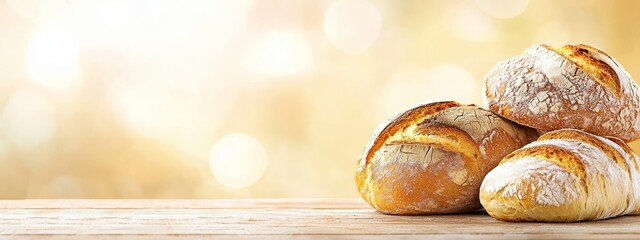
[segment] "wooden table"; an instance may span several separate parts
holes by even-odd
[[[640,239],[640,216],[629,216],[599,221],[564,224],[530,223],[512,223],[495,220],[482,212],[467,214],[428,216],[391,216],[378,213],[360,199],[262,199],[256,200],[246,199],[242,200],[32,200],[0,201],[0,237],[74,239],[79,238],[110,238],[117,237],[141,239],[176,238],[194,238],[213,237],[217,239],[239,238],[276,239],[302,238],[343,239],[393,239],[426,237],[432,239],[450,238],[455,239],[521,239],[536,238],[557,239],[570,238],[593,239]]]

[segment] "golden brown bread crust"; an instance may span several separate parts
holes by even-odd
[[[535,45],[529,48],[522,54],[501,62],[492,67],[485,77],[483,86],[485,107],[495,113],[520,124],[544,131],[549,131],[566,128],[579,129],[602,136],[613,136],[628,142],[640,138],[640,89],[622,66],[602,50],[586,45],[567,45],[556,49],[546,45]]]
[[[405,128],[418,120],[419,116],[423,116],[432,115],[445,109],[452,107],[462,106],[458,103],[454,102],[443,102],[442,104],[421,106],[416,107],[405,112],[393,119],[391,123],[387,124],[380,132],[376,133],[373,138],[375,141],[369,143],[372,144],[368,149],[366,158],[367,160],[371,158],[374,152],[378,150],[387,138],[394,134],[401,129]]]
[[[613,68],[603,61],[595,58],[590,55],[590,52],[596,52],[608,58],[612,58],[608,54],[601,50],[584,44],[580,44],[576,45],[568,45],[558,48],[551,48],[550,46],[544,45],[543,46],[548,49],[554,51],[573,63],[604,87],[618,96],[620,95],[621,89],[620,80]]]
[[[566,170],[582,179],[586,178],[586,169],[579,156],[578,156],[571,151],[563,148],[552,145],[538,145],[534,147],[519,149],[506,156],[500,163],[504,163],[518,159],[529,157],[541,159],[545,161],[551,162],[566,169]]]
[[[640,172],[638,168],[638,158],[621,139],[602,137],[578,130],[570,129],[563,129],[544,134],[537,140],[510,154],[495,168],[486,175],[480,189],[480,201],[490,215],[500,220],[516,221],[572,222],[577,221],[603,219],[623,215],[640,213]]]
[[[578,140],[585,143],[590,145],[596,148],[607,155],[608,159],[614,160],[619,166],[629,172],[628,166],[625,161],[623,154],[632,155],[632,152],[626,143],[623,142],[619,139],[611,137],[607,139],[617,144],[625,150],[625,152],[621,152],[610,145],[603,142],[599,139],[593,135],[588,134],[584,134],[579,131],[572,131],[569,130],[565,131],[558,131],[550,132],[546,134],[541,136],[537,141],[553,139]]]
[[[440,102],[418,106],[407,111],[385,124],[374,134],[359,161],[356,177],[358,189],[364,199],[379,211],[389,214],[428,214],[470,211],[480,208],[478,197],[478,189],[484,175],[495,166],[503,156],[533,140],[538,136],[535,130],[520,126],[483,109],[473,106],[466,106],[453,102]]]

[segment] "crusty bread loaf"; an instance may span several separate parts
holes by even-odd
[[[487,172],[497,165],[502,157],[532,141],[538,136],[535,130],[521,126],[475,106],[464,106],[454,102],[438,102],[419,106],[411,109],[382,125],[375,133],[366,147],[357,169],[356,178],[358,189],[364,199],[381,212],[388,214],[427,214],[469,211],[480,208],[478,193],[481,181]]]
[[[640,214],[640,163],[638,158],[624,142],[616,138],[606,138],[587,133],[579,130],[563,129],[544,134],[536,141],[506,156],[497,167],[487,174],[480,189],[480,201],[490,215],[500,220],[516,221],[574,222],[574,221],[602,219],[629,214]]]
[[[622,66],[602,50],[586,45],[567,45],[557,49],[546,45],[534,45],[519,55],[501,62],[492,67],[485,77],[483,86],[485,107],[495,113],[520,124],[544,131],[548,131],[566,128],[579,129],[602,136],[613,136],[626,141],[640,138],[640,95],[638,86]]]

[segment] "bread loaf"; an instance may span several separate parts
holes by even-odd
[[[359,161],[356,176],[357,187],[362,197],[376,209],[387,214],[428,214],[470,211],[481,207],[478,197],[478,193],[481,182],[486,173],[498,164],[502,157],[532,141],[538,136],[535,130],[521,126],[475,106],[466,106],[453,102],[438,102],[419,106],[411,109],[382,125],[375,133],[366,147],[362,157]]]
[[[640,214],[640,163],[638,158],[621,139],[601,137],[578,130],[565,129],[550,132],[543,135],[536,141],[506,156],[497,167],[487,174],[480,189],[480,201],[490,215],[500,220],[515,221],[574,222],[574,221],[602,219],[629,214]]]
[[[566,128],[579,129],[602,136],[613,136],[628,142],[640,138],[640,101],[639,88],[624,68],[604,51],[588,45],[567,45],[557,49],[546,45],[535,45],[525,50],[522,54],[498,63],[485,75],[483,86],[485,107],[495,113],[520,124],[544,131],[548,131]]]

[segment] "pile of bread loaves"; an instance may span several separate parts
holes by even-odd
[[[363,198],[380,212],[388,214],[437,214],[473,211],[482,207],[494,218],[511,221],[567,222],[602,219],[623,215],[640,214],[640,160],[625,143],[640,138],[640,89],[622,66],[605,52],[587,45],[568,45],[558,48],[542,45],[534,45],[519,55],[496,64],[485,77],[483,83],[484,108],[452,102],[429,103],[412,108],[385,123],[375,132],[358,163],[356,178],[358,189]]]

